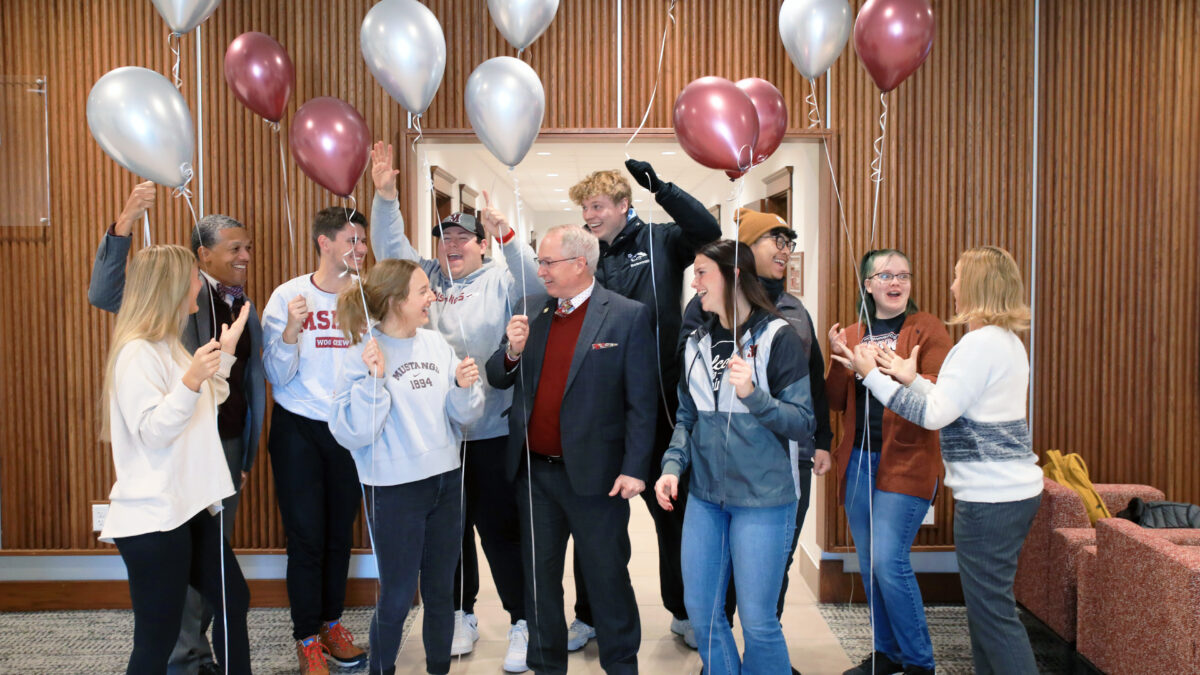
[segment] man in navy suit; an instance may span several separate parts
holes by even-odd
[[[189,353],[218,336],[221,324],[232,324],[244,304],[250,304],[249,320],[235,351],[236,360],[228,379],[230,395],[218,408],[218,427],[236,493],[223,501],[222,519],[225,537],[231,539],[243,481],[256,459],[266,402],[265,373],[261,357],[262,330],[257,311],[244,292],[252,245],[249,234],[241,222],[224,215],[207,215],[191,230],[191,250],[196,254],[204,282],[197,299],[199,310],[189,316],[180,340]],[[96,252],[88,294],[90,305],[115,314],[120,309],[125,283],[126,260],[131,247],[133,226],[155,202],[155,184],[146,181],[134,187],[120,216],[106,231]],[[180,634],[168,666],[168,675],[190,675],[220,672],[205,634],[213,613],[198,592],[189,587]]]
[[[530,625],[529,667],[537,673],[567,673],[567,632],[563,607],[562,577],[568,536],[573,537],[592,601],[601,664],[607,673],[636,673],[641,624],[628,570],[630,555],[628,500],[644,491],[655,431],[656,381],[654,339],[647,306],[609,291],[594,281],[600,246],[595,236],[577,225],[552,228],[542,239],[537,263],[548,295],[527,297],[506,328],[506,340],[487,362],[488,381],[495,388],[514,387],[505,470],[516,485],[521,518],[526,590],[526,615]]]

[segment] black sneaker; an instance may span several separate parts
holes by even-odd
[[[906,666],[903,671],[904,675],[935,675],[935,669],[928,669],[917,666]]]
[[[859,665],[854,668],[844,671],[843,675],[892,675],[904,672],[904,667],[899,663],[892,661],[888,656],[881,652],[877,651],[874,654],[867,657]]]
[[[224,675],[224,671],[219,665],[212,661],[208,661],[199,665],[198,675]]]

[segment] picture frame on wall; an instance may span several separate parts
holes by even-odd
[[[792,253],[787,266],[786,281],[786,286],[787,292],[798,296],[803,294],[803,280],[804,252],[800,251]]]

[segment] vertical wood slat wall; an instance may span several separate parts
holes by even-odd
[[[1200,461],[1196,454],[1198,373],[1197,314],[1200,132],[1195,129],[1200,88],[1196,43],[1198,7],[1187,0],[1123,1],[1042,0],[1037,238],[1032,227],[1033,0],[934,1],[938,35],[928,63],[889,96],[888,139],[875,245],[900,247],[914,257],[916,301],[937,315],[950,316],[949,287],[955,255],[966,247],[989,242],[1007,247],[1037,283],[1035,446],[1083,452],[1097,481],[1150,482],[1174,499],[1200,502]],[[136,179],[105,156],[87,132],[83,103],[94,80],[115,66],[138,65],[169,73],[166,28],[148,1],[122,0],[106,3],[11,0],[0,5],[0,75],[46,75],[51,113],[52,227],[0,227],[0,295],[11,309],[0,318],[6,364],[0,371],[0,508],[4,549],[96,549],[87,503],[106,497],[113,477],[108,449],[97,440],[96,396],[112,320],[85,303],[91,260],[103,227],[114,219]],[[370,0],[226,0],[203,26],[205,211],[227,213],[251,225],[256,246],[248,289],[261,309],[274,286],[316,264],[306,236],[313,212],[337,201],[287,162],[297,242],[288,242],[276,136],[232,97],[222,78],[224,48],[247,29],[268,32],[285,45],[297,67],[297,84],[282,132],[299,104],[318,95],[342,96],[363,113],[375,138],[403,139],[406,115],[372,79],[361,60],[357,32]],[[788,61],[777,34],[778,0],[679,1],[648,128],[670,127],[673,99],[687,82],[702,75],[767,78],[785,94],[794,127],[804,127],[806,84]],[[540,74],[548,95],[544,130],[617,127],[616,2],[600,0],[564,0],[550,29],[521,56]],[[856,60],[851,42],[829,76],[832,127],[840,135],[833,161],[844,193],[852,248],[837,230],[828,236],[831,288],[820,328],[853,318],[854,284],[848,250],[868,247],[873,190],[868,169],[880,106],[877,91]],[[428,130],[468,128],[461,92],[472,69],[489,56],[516,55],[491,24],[483,1],[429,0],[449,43],[446,76],[422,124]],[[636,128],[650,96],[668,2],[622,2],[621,127]],[[240,548],[280,548],[283,543],[265,446],[243,497],[235,543]],[[155,241],[181,242],[191,219],[182,203],[160,189],[152,220]],[[918,545],[950,545],[949,499],[939,499],[938,528],[921,532]],[[195,112],[195,36],[182,38],[184,94]],[[827,547],[849,544],[839,507],[827,500]],[[365,209],[372,194],[365,178],[354,196]]]

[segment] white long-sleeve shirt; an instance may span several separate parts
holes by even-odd
[[[315,420],[329,422],[332,404],[334,380],[349,342],[339,328],[337,318],[337,294],[324,291],[313,283],[311,273],[290,279],[275,289],[264,310],[262,319],[263,337],[263,364],[275,401],[290,412]],[[306,298],[309,316],[295,344],[283,343],[282,336],[288,318],[288,303],[298,295]]]
[[[173,354],[168,343],[133,340],[123,347],[117,357],[109,403],[110,437],[117,479],[109,495],[111,505],[99,539],[104,540],[175,529],[203,510],[220,511],[222,499],[235,493],[217,427],[217,406],[228,396],[227,376],[236,358],[222,351],[219,372],[201,384],[199,393],[191,390],[181,380],[189,365],[186,353]]]
[[[869,373],[863,382],[873,395],[902,417],[927,429],[941,429],[940,444],[946,471],[946,485],[953,489],[955,500],[994,503],[1028,499],[1042,493],[1042,474],[1033,451],[1026,416],[1029,364],[1023,343],[1013,332],[996,326],[986,326],[969,332],[953,347],[943,362],[935,384],[919,376],[906,388],[877,369]]]
[[[350,450],[356,464],[360,480],[363,484],[385,486],[413,482],[460,467],[459,446],[463,427],[479,419],[485,408],[481,381],[467,388],[457,387],[455,372],[460,360],[442,335],[433,330],[419,329],[412,338],[393,338],[374,328],[372,332],[379,344],[385,363],[384,378],[377,378],[370,374],[362,360],[365,341],[347,349],[338,377],[330,430],[338,443]]]

